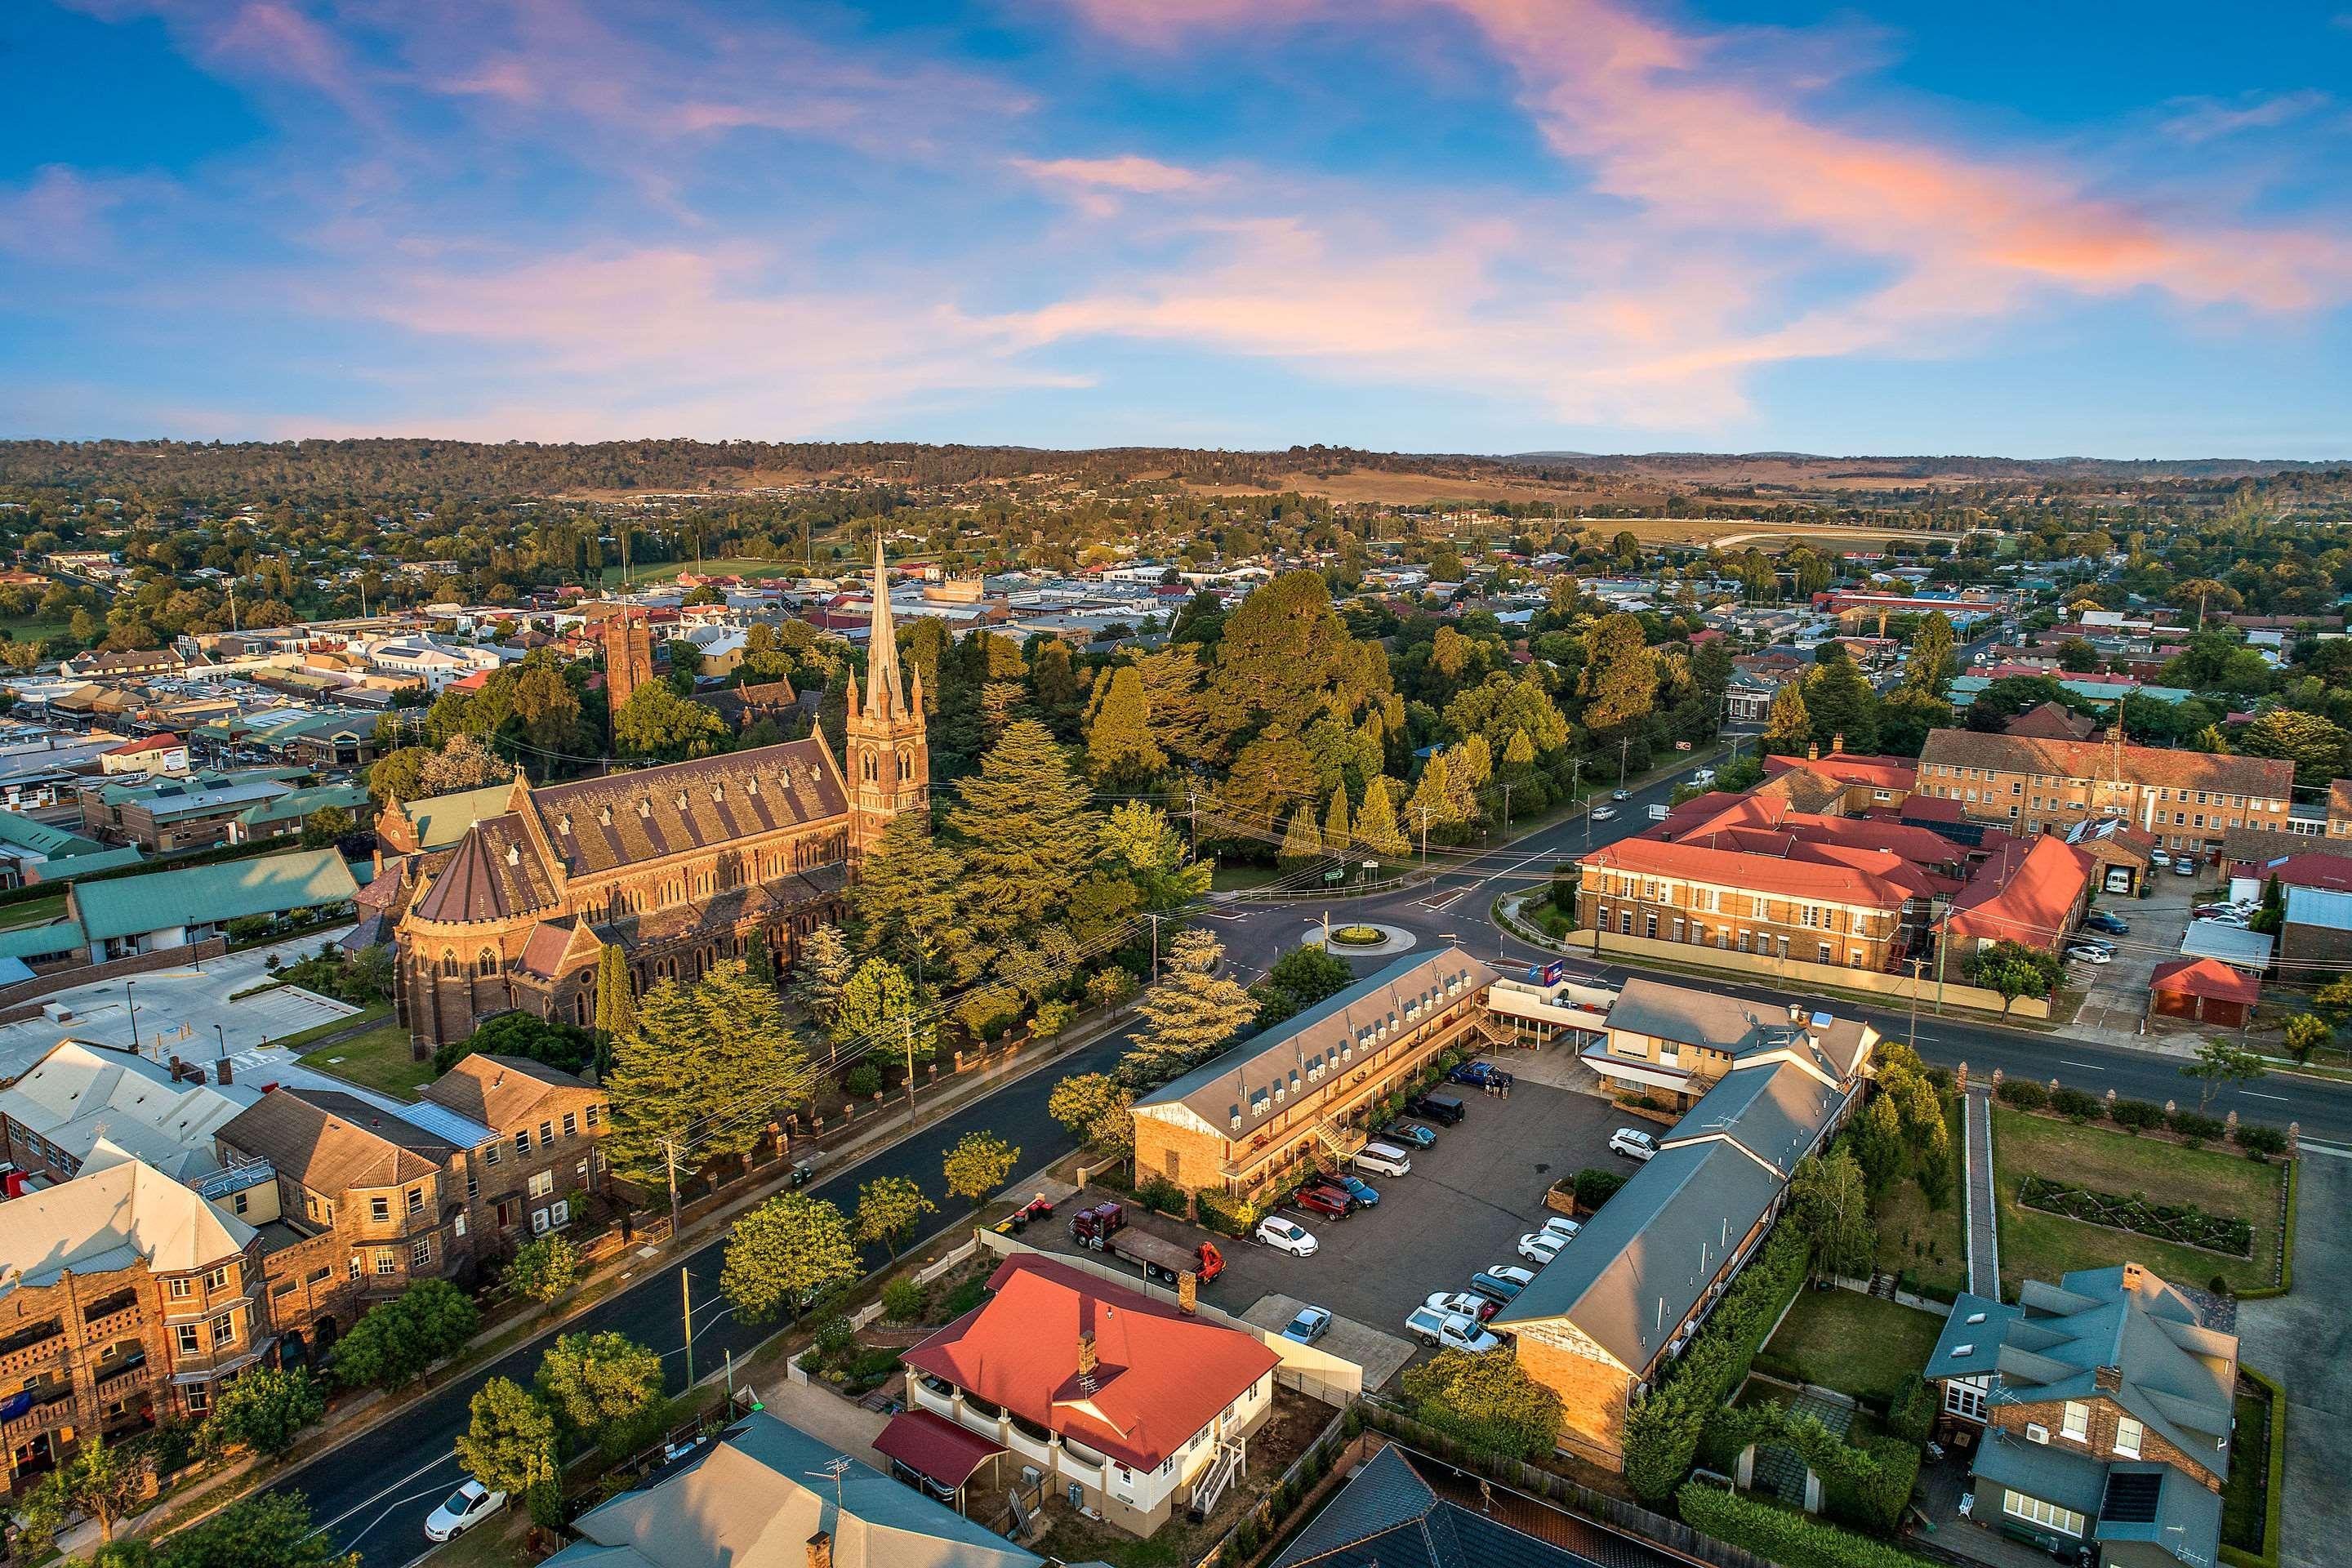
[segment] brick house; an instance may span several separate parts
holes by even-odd
[[[1700,842],[1673,843],[1635,837],[1580,856],[1579,921],[1587,931],[1882,972],[1893,969],[1910,945],[1906,933],[1922,924],[1936,889],[1898,857],[1887,851],[1847,851],[1790,841],[1783,855],[1766,855]]]
[[[1865,1072],[1880,1037],[1871,1025],[1836,1017],[1822,1007],[1791,1002],[1785,1008],[1642,977],[1628,980],[1607,1013],[1602,1037],[1584,1049],[1580,1058],[1613,1092],[1647,1095],[1672,1109],[1686,1110],[1735,1068],[1783,1060],[1804,1060],[1843,1083]]]
[[[2066,830],[2083,820],[2117,819],[2156,837],[2165,849],[2200,855],[2219,854],[2229,831],[2251,828],[2288,829],[2294,765],[2284,760],[2210,754],[2126,744],[2117,728],[2103,742],[2071,742],[1945,729],[1930,731],[1917,768],[1920,793],[1959,802],[1966,818],[2028,836]]]
[[[2140,1264],[2065,1274],[2057,1285],[2027,1279],[2015,1305],[1962,1293],[1922,1374],[1939,1390],[1943,1439],[1973,1449],[1974,1523],[2053,1552],[2088,1552],[2094,1560],[2127,1568],[2205,1568],[2218,1561],[2222,1494],[2230,1466],[2239,1345],[2235,1336],[2205,1328],[2196,1304]]]
[[[570,1074],[527,1058],[476,1053],[465,1058],[423,1090],[424,1099],[495,1131],[505,1145],[505,1159],[479,1167],[477,1236],[502,1246],[559,1227],[577,1217],[575,1194],[601,1194],[608,1175],[597,1142],[604,1130],[609,1096]]]
[[[1299,1177],[1307,1162],[1335,1160],[1360,1148],[1381,1100],[1407,1084],[1438,1055],[1457,1045],[1473,1048],[1496,1037],[1485,1001],[1496,972],[1456,947],[1402,959],[1138,1100],[1133,1109],[1138,1176],[1160,1175],[1188,1193],[1208,1190],[1253,1199]]]
[[[254,1227],[215,1208],[192,1189],[117,1149],[103,1145],[84,1163],[79,1177],[9,1201],[0,1230],[0,1451],[6,1455],[8,1486],[18,1490],[71,1457],[90,1434],[127,1437],[165,1418],[195,1418],[208,1411],[215,1386],[258,1361],[273,1343],[262,1287],[261,1242]]]

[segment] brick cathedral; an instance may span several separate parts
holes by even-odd
[[[396,928],[400,1015],[421,1047],[462,1039],[488,1016],[517,1009],[584,1026],[593,1022],[596,968],[604,945],[621,947],[639,993],[658,979],[693,980],[722,959],[742,956],[752,932],[761,933],[780,966],[790,964],[804,934],[842,916],[845,889],[862,857],[895,815],[927,805],[928,755],[920,678],[902,679],[880,544],[877,540],[867,683],[851,688],[843,761],[837,764],[820,731],[803,741],[541,787],[517,777],[502,814],[477,820],[453,846],[415,864],[415,889]],[[621,683],[649,678],[625,640]]]

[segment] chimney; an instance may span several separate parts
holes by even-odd
[[[1077,1384],[1082,1395],[1091,1397],[1096,1390],[1096,1374],[1098,1364],[1095,1335],[1091,1330],[1084,1330],[1078,1335],[1077,1363]]]
[[[223,1057],[215,1064],[217,1081],[222,1085],[231,1085],[234,1080],[234,1067],[232,1059]]]
[[[833,1541],[830,1532],[821,1530],[807,1540],[806,1546],[806,1568],[833,1568]]]
[[[1808,760],[1818,760],[1820,756],[1820,749],[1817,742],[1809,742],[1808,750]]]
[[[1842,754],[1843,750],[1843,737],[1842,731],[1832,735],[1832,755]]]
[[[2115,1393],[2120,1390],[2122,1383],[2120,1369],[2115,1366],[2102,1366],[2095,1369],[2094,1380],[2095,1388],[2107,1393]]]

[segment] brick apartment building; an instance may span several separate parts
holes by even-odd
[[[1377,1106],[1450,1047],[1481,1045],[1496,1029],[1484,1001],[1496,972],[1455,947],[1403,959],[1139,1099],[1134,1107],[1137,1173],[1162,1176],[1189,1193],[1205,1190],[1253,1198],[1282,1186],[1311,1161],[1334,1161],[1361,1146]]]
[[[365,1310],[424,1278],[471,1284],[483,1263],[506,1256],[538,1234],[569,1224],[583,1195],[602,1190],[606,1174],[595,1141],[603,1134],[604,1095],[551,1068],[509,1058],[472,1057],[456,1065],[420,1103],[395,1111],[349,1093],[279,1088],[222,1128],[216,1135],[225,1163],[244,1170],[264,1162],[275,1179],[249,1193],[252,1217],[262,1227],[272,1314],[293,1354],[329,1344]]]
[[[2202,856],[2218,855],[2228,831],[2248,829],[2288,830],[2294,765],[2285,760],[2221,755],[2130,745],[2118,738],[2105,742],[2074,742],[1946,729],[1931,731],[1919,760],[1918,788],[1921,794],[1957,802],[1968,821],[1999,825],[2023,836],[2066,830],[2085,820],[2118,819],[2157,838],[2163,848]]]
[[[1907,888],[1895,877],[1896,857],[1868,868],[1830,860],[1813,862],[1690,843],[1667,843],[1637,837],[1581,856],[1578,921],[1588,930],[1874,971],[1889,971],[1907,947],[1906,924],[1924,923],[1930,894],[1925,888]]]
[[[17,1490],[70,1458],[94,1433],[115,1438],[144,1430],[163,1418],[198,1418],[208,1410],[215,1385],[259,1360],[272,1342],[262,1290],[261,1243],[255,1228],[215,1209],[193,1189],[113,1148],[102,1148],[84,1163],[80,1176],[9,1201],[0,1233],[0,1452],[5,1452],[8,1486]]]

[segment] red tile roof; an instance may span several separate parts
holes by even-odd
[[[2015,942],[2044,950],[2055,948],[2088,884],[2094,864],[2090,857],[2051,835],[2011,841],[1981,868],[1953,902],[1944,926],[1949,936]]]
[[[1875,788],[1911,790],[1916,778],[1916,764],[1908,759],[1834,752],[1819,757],[1801,759],[1767,755],[1763,764],[1768,780],[1794,768],[1809,771],[1847,784],[1864,784]]]
[[[2207,999],[2253,1005],[2260,999],[2260,980],[2210,957],[2175,960],[2157,966],[2152,976],[2152,989],[2158,994],[2185,994]]]
[[[2250,874],[2265,879],[2275,875],[2282,888],[2303,887],[2352,892],[2352,860],[2324,853],[2304,853],[2252,866]]]
[[[1761,855],[1634,837],[1583,856],[1580,863],[1587,868],[1622,870],[1638,875],[1678,878],[1713,886],[1737,888],[1779,897],[1837,902],[1858,907],[1894,910],[1906,901],[1905,890],[1846,866],[1803,862]]]
[[[1139,1470],[1156,1468],[1273,1369],[1280,1358],[1251,1334],[1201,1321],[1139,1292],[1104,1281],[1076,1268],[1033,1254],[1009,1258],[991,1279],[992,1300],[905,1352],[908,1367],[937,1376]],[[1093,1331],[1098,1364],[1090,1398],[1078,1386],[1079,1335]]]

